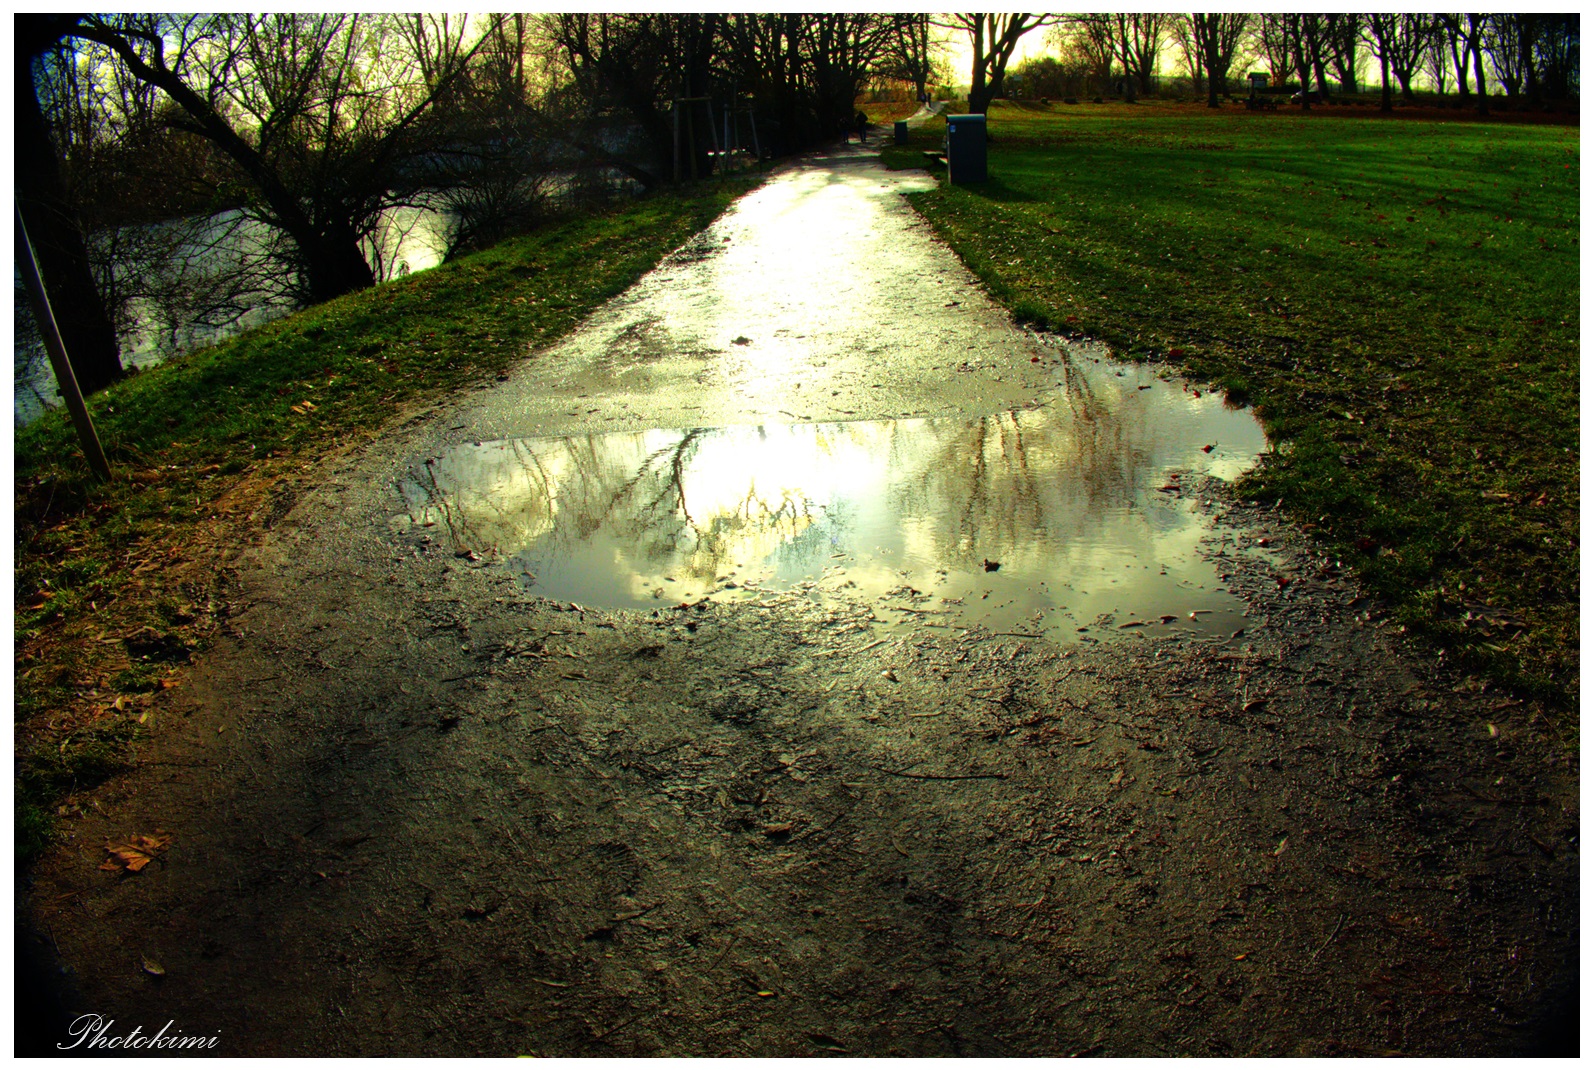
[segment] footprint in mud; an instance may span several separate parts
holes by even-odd
[[[613,898],[633,895],[640,885],[644,866],[634,850],[629,845],[615,841],[609,841],[592,845],[587,851],[591,861],[591,867],[587,879],[593,888],[599,888]]]
[[[755,723],[767,704],[759,689],[746,687],[717,693],[708,698],[702,708],[714,721],[748,728]]]

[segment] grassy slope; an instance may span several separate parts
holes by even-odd
[[[48,809],[60,796],[124,766],[147,712],[148,694],[174,682],[173,669],[203,637],[214,580],[213,564],[241,534],[235,523],[268,499],[273,485],[339,446],[372,434],[397,413],[496,374],[568,330],[722,211],[747,186],[744,181],[687,197],[658,196],[606,213],[571,220],[437,269],[325,304],[142,373],[92,399],[90,407],[118,480],[101,486],[89,478],[69,426],[58,411],[18,432],[16,443],[16,616],[19,858],[39,850],[51,825]]]
[[[1568,708],[1578,697],[1579,129],[1348,117],[1324,109],[1307,116],[1185,106],[997,106],[990,116],[990,183],[917,195],[915,205],[1000,298],[1027,320],[1102,339],[1136,356],[1170,357],[1190,372],[1253,399],[1284,456],[1248,482],[1249,492],[1276,500],[1360,571],[1412,627],[1432,635],[1449,654],[1526,693]],[[921,145],[886,151],[898,166],[921,166]],[[942,137],[942,120],[918,138]]]

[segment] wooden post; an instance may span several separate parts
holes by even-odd
[[[699,177],[698,170],[696,131],[696,125],[694,117],[694,107],[687,112],[686,119],[691,180],[696,181]]]
[[[38,270],[37,263],[19,205],[15,205],[17,258],[31,301],[33,313],[38,324],[62,395],[82,444],[87,461],[95,473],[108,482],[113,476],[86,407],[50,306],[49,299]]]
[[[677,98],[672,103],[671,109],[673,124],[673,181],[676,186],[681,180],[680,152],[681,146],[681,136],[679,110],[681,101]]]

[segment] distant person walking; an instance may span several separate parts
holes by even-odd
[[[855,121],[855,126],[858,138],[859,144],[866,144],[866,135],[869,124],[868,118],[864,112],[860,111],[856,114]]]

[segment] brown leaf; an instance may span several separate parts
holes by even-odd
[[[170,846],[171,836],[158,831],[154,836],[139,835],[131,836],[126,844],[107,841],[106,848],[111,857],[98,868],[107,870],[122,868],[127,872],[135,873],[140,871]]]

